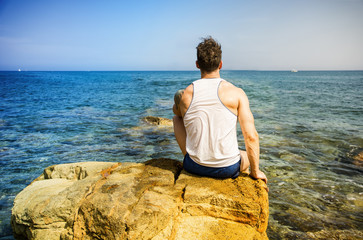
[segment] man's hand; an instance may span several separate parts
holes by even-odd
[[[250,176],[255,179],[259,179],[263,180],[266,184],[267,185],[267,179],[266,175],[261,171],[259,170],[256,172],[252,172],[251,171]],[[269,190],[267,186],[266,185],[266,189],[268,193]]]

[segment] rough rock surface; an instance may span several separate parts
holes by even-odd
[[[147,123],[154,125],[167,126],[173,126],[173,121],[171,119],[159,117],[149,116],[145,117],[144,116],[143,121],[145,121]]]
[[[363,151],[360,151],[359,153],[354,156],[353,157],[353,164],[357,165],[358,166],[363,167]]]
[[[12,212],[12,224],[14,235],[17,239],[151,239],[181,239],[185,240],[192,239],[267,239],[266,231],[268,220],[268,195],[265,189],[265,183],[260,180],[254,180],[244,174],[236,179],[219,180],[191,175],[182,170],[181,162],[169,159],[155,159],[142,163],[125,163],[89,162],[57,165],[46,168],[43,174],[17,195]]]

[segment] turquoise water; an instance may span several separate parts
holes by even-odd
[[[269,180],[270,215],[268,233],[270,239],[317,239],[321,236],[332,236],[338,234],[355,239],[363,229],[363,163],[355,158],[363,149],[363,71],[302,72],[221,71],[222,77],[243,88],[247,93],[260,137],[261,151],[261,166]],[[147,127],[141,118],[149,115],[172,118],[173,96],[176,90],[185,87],[200,76],[198,71],[186,72],[0,72],[0,175],[0,239],[11,235],[10,219],[12,203],[16,195],[41,173],[48,165],[84,161],[124,161],[140,162],[153,158],[163,157],[182,159],[171,128]],[[243,149],[243,140],[241,136],[240,145]]]

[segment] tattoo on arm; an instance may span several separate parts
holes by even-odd
[[[179,90],[175,93],[174,98],[175,105],[177,110],[179,109],[179,105],[183,94],[184,92],[184,90]]]

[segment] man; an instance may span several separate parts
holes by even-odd
[[[249,102],[247,97],[243,90],[220,78],[220,71],[223,63],[221,59],[222,53],[220,44],[210,37],[204,39],[197,47],[197,58],[196,65],[201,73],[201,79],[194,82],[184,89],[177,92],[174,97],[175,103],[173,107],[173,111],[175,115],[173,119],[175,137],[184,156],[183,166],[186,171],[198,175],[219,178],[234,178],[238,176],[240,171],[250,173],[250,176],[256,179],[263,179],[267,184],[267,179],[264,173],[259,170],[259,141],[258,134],[255,128],[254,119],[249,106]],[[237,133],[236,129],[238,119],[245,141],[246,152],[238,149]]]

